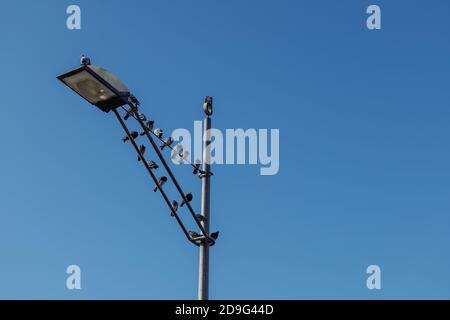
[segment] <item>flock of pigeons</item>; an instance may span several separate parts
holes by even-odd
[[[181,144],[178,144],[173,147],[174,139],[170,136],[163,140],[164,133],[161,128],[154,128],[155,121],[151,120],[148,120],[145,115],[141,113],[137,113],[140,120],[145,121],[145,130],[140,133],[136,131],[131,131],[129,136],[127,135],[121,139],[125,143],[132,139],[135,140],[150,133],[156,137],[161,141],[161,145],[159,147],[161,151],[165,150],[167,148],[172,150],[172,159],[178,158],[180,163],[188,162],[189,152],[184,150]],[[172,207],[171,216],[174,216],[173,212],[177,212],[179,207],[182,207],[193,200],[193,196],[192,193],[188,193],[183,200],[179,203],[175,200],[172,201],[171,206]],[[193,167],[193,174],[201,178],[207,173],[200,169],[201,161],[197,159],[191,166]],[[158,179],[158,183],[154,186],[153,191],[156,192],[166,184],[168,179],[165,175]],[[126,111],[123,119],[126,121],[132,116],[134,117],[135,109],[132,107]],[[152,170],[157,170],[159,167],[156,162],[152,160],[148,160],[147,163],[148,167]],[[146,146],[142,144],[139,148],[140,155],[138,157],[137,161],[144,161],[140,158],[146,151]],[[192,231],[188,231],[192,239],[201,238],[201,235]],[[199,222],[206,222],[207,220],[202,214],[196,214],[196,217]],[[219,232],[214,232],[209,236],[215,241],[219,237]],[[137,98],[133,104],[138,104]]]
[[[179,163],[189,163],[189,152],[184,150],[181,144],[178,144],[173,148],[174,139],[170,136],[163,140],[164,131],[160,128],[153,129],[155,122],[152,120],[148,120],[144,114],[135,111],[140,104],[138,100],[134,95],[129,95],[129,101],[132,106],[127,110],[123,118],[126,122],[131,117],[135,117],[135,113],[143,123],[145,121],[145,130],[139,134],[137,131],[132,131],[129,136],[127,135],[121,139],[125,143],[131,140],[135,140],[150,133],[157,137],[162,143],[160,146],[160,150],[162,151],[167,148],[172,149],[172,159],[178,158]],[[175,200],[172,201],[171,206],[172,207],[171,216],[174,216],[174,212],[177,212],[179,207],[183,207],[194,199],[192,193],[188,193],[180,204]],[[209,174],[200,169],[201,161],[197,159],[193,164],[190,163],[193,168],[193,174],[202,178],[207,174]],[[205,112],[208,116],[212,115],[212,97],[206,97],[204,106]],[[152,190],[156,192],[163,187],[163,186],[168,180],[166,176],[162,176]],[[86,66],[91,65],[91,60],[83,54],[80,57],[80,64]],[[143,161],[141,158],[144,154],[146,150],[146,146],[142,144],[139,148],[138,162]],[[147,163],[148,167],[152,170],[156,170],[160,167],[152,160],[148,160]],[[201,235],[193,231],[189,231],[189,234],[192,239],[196,239],[201,238]],[[196,219],[200,222],[206,222],[207,220],[202,214],[196,214]],[[210,236],[215,242],[219,235],[219,231],[212,233]]]

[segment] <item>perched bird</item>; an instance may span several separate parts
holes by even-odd
[[[190,231],[188,232],[190,236],[192,239],[199,238],[200,236],[199,234],[193,231]]]
[[[90,65],[91,65],[91,63],[90,59],[83,54],[81,54],[80,59],[80,64],[85,66]]]
[[[213,113],[213,106],[212,108],[213,102],[213,98],[210,96],[206,96],[208,97],[205,97],[203,108],[204,108],[204,111],[207,116],[211,116]]]
[[[178,202],[174,200],[173,199],[172,205],[172,209],[173,211],[171,212],[171,216],[174,216],[173,212],[177,212],[178,208]]]
[[[136,131],[132,131],[130,134],[130,136],[131,136],[134,141],[139,135]],[[122,140],[124,143],[130,140],[129,136],[127,134],[126,137],[125,135],[123,139],[122,137]]]
[[[155,129],[154,132],[155,136],[156,136],[160,139],[162,138],[163,134],[163,130],[159,128]]]
[[[208,221],[207,218],[200,214],[197,214],[196,216],[197,220],[201,222],[205,222]]]
[[[180,160],[179,158],[179,163],[181,164],[186,161],[187,162],[188,162],[189,154],[190,156],[189,150],[188,152],[187,150],[182,153],[184,154],[179,154]]]
[[[193,196],[192,193],[190,193],[186,194],[186,197],[185,197],[187,201],[186,201],[183,199],[181,203],[181,207],[183,207],[188,201],[188,203],[192,201],[193,200]]]
[[[153,130],[154,122],[155,121],[151,120],[147,122],[146,125],[145,130],[139,135],[143,136],[152,131]]]
[[[152,160],[149,160],[147,163],[150,169],[155,170],[156,170],[160,167]]]
[[[174,141],[172,137],[170,135],[160,147],[161,151],[164,150],[165,147],[168,147],[172,145]]]
[[[140,120],[145,121],[143,122],[147,121],[147,119],[145,115],[141,113],[138,114]]]
[[[200,169],[201,161],[197,159],[196,161],[195,159],[194,166],[193,164],[194,168],[193,173],[194,175],[198,175],[200,171]]]
[[[129,117],[133,115],[133,114],[136,110],[136,108],[134,107],[130,107],[126,112],[126,113],[123,119],[126,121],[127,121]]]
[[[183,152],[183,146],[181,144],[177,144],[174,149],[172,153],[172,154],[171,158],[174,159],[177,157],[179,157]]]
[[[219,231],[216,232],[212,233],[211,233],[210,237],[215,241],[218,239],[219,235]]]
[[[158,186],[161,187],[167,182],[167,177],[163,176],[159,179],[158,183],[159,184],[155,186],[153,190],[155,192],[159,191],[158,190]]]
[[[129,102],[135,106],[135,107],[140,105],[140,103],[136,97],[132,94],[130,94],[130,96],[128,98],[128,102]]]
[[[139,149],[140,152],[143,156],[144,154],[146,150],[146,149],[145,145],[141,145]],[[138,161],[141,161],[142,160],[140,155],[139,157],[138,155]]]

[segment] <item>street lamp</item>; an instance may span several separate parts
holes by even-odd
[[[90,64],[90,59],[82,55],[80,61],[82,66],[57,77],[62,82],[90,103],[107,113],[112,110],[127,135],[121,141],[131,143],[138,155],[138,161],[143,163],[154,183],[154,192],[159,191],[170,210],[171,214],[176,220],[188,240],[199,248],[199,279],[198,296],[200,300],[207,300],[209,296],[209,248],[215,245],[219,232],[210,233],[210,179],[212,175],[210,168],[210,156],[209,147],[211,143],[211,116],[213,112],[213,97],[206,96],[203,107],[206,117],[204,124],[205,132],[203,146],[206,152],[203,153],[203,166],[201,170],[199,160],[193,164],[189,163],[194,169],[193,174],[200,177],[202,181],[201,213],[199,214],[194,211],[190,203],[193,197],[191,193],[186,194],[182,189],[163,156],[162,152],[166,147],[176,153],[181,158],[182,162],[186,161],[184,155],[172,148],[173,138],[163,139],[164,132],[159,128],[152,132],[154,120],[143,123],[148,119],[138,110],[139,102],[130,92],[124,83],[107,70]],[[178,202],[169,199],[163,186],[169,181],[165,175],[158,179],[154,172],[160,167],[152,160],[146,160],[144,154],[146,149],[145,145],[138,146],[135,140],[144,135],[150,143],[176,189],[181,197],[181,207],[186,207],[200,232],[191,231],[186,228],[178,213]],[[129,117],[135,118],[143,131],[140,135],[137,131],[130,131],[125,123]],[[116,109],[125,105],[130,107],[123,118]],[[159,147],[155,142],[154,137],[163,144]]]
[[[128,98],[131,96],[129,90],[123,82],[116,77],[110,72],[100,67],[89,65],[85,65],[57,77],[61,81],[74,91],[93,105],[94,105],[106,113],[118,107],[128,104]]]

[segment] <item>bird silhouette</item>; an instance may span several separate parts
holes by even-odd
[[[141,113],[138,114],[140,120],[145,122],[146,120],[147,122],[147,119],[145,115]]]
[[[173,200],[172,203],[172,207],[171,216],[174,216],[173,212],[174,211],[175,212],[177,212],[178,208],[178,202],[175,200]]]
[[[163,134],[163,130],[159,128],[155,129],[154,132],[155,136],[156,136],[160,139],[162,138]]]
[[[183,151],[183,146],[181,144],[177,144],[173,150],[171,158],[174,159],[175,159],[181,155],[182,155]]]
[[[197,159],[196,161],[195,159],[194,166],[193,164],[194,168],[193,173],[194,175],[198,175],[200,171],[200,169],[201,161]]]
[[[80,64],[85,66],[90,65],[91,65],[91,63],[90,59],[83,54],[81,54],[80,59]]]
[[[187,195],[186,193],[185,199],[186,197],[186,201],[183,199],[181,203],[181,207],[183,207],[187,202],[191,202],[193,200],[193,196],[192,193],[188,193]]]
[[[197,220],[201,222],[205,222],[208,221],[207,218],[200,214],[197,214],[196,216]]]
[[[151,121],[147,121],[145,129],[140,135],[143,136],[152,131],[153,130],[154,122],[153,120],[149,120]]]
[[[132,94],[130,94],[130,96],[128,98],[128,102],[132,104],[133,106],[134,104],[134,107],[141,105],[140,104],[139,100]]]
[[[126,113],[123,119],[126,121],[128,120],[130,116],[132,116],[134,112],[137,109],[134,107],[130,107],[126,112]]]
[[[172,137],[170,135],[160,147],[161,151],[163,151],[165,147],[170,147],[173,143],[174,141]]]
[[[152,160],[149,160],[147,163],[150,169],[155,170],[156,170],[160,167]]]
[[[200,236],[197,232],[191,231],[188,232],[189,234],[192,239],[199,238]]]
[[[210,96],[206,96],[208,97],[205,97],[203,108],[204,108],[204,111],[207,116],[211,116],[213,113],[213,106],[212,108],[213,102],[213,98]]]
[[[130,135],[134,141],[139,135],[138,132],[134,131],[133,130],[130,134]],[[129,136],[127,134],[126,137],[125,135],[123,139],[122,137],[122,140],[124,143],[130,140]]]
[[[187,150],[182,153],[184,154],[179,154],[180,159],[179,160],[178,162],[181,164],[186,161],[187,162],[188,162],[189,154],[190,156],[189,150],[188,152]]]
[[[156,184],[153,190],[155,192],[159,191],[158,190],[158,186],[161,187],[167,182],[167,177],[163,176],[159,179],[157,186]]]
[[[141,145],[139,149],[140,152],[143,156],[144,154],[146,150],[146,149],[145,145]],[[142,160],[140,155],[139,157],[138,155],[138,161],[141,161]]]
[[[219,231],[216,232],[212,233],[211,233],[210,237],[215,241],[218,239],[219,235]]]

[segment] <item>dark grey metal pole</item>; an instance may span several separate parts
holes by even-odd
[[[205,218],[202,224],[207,234],[210,235],[210,176],[211,178],[210,169],[210,157],[211,155],[209,146],[211,142],[211,137],[210,133],[211,125],[211,119],[208,114],[204,122],[203,149],[203,169],[204,173],[202,177],[202,188],[201,211],[201,215]],[[198,295],[199,300],[209,300],[209,242],[203,240],[199,248],[199,272]]]

